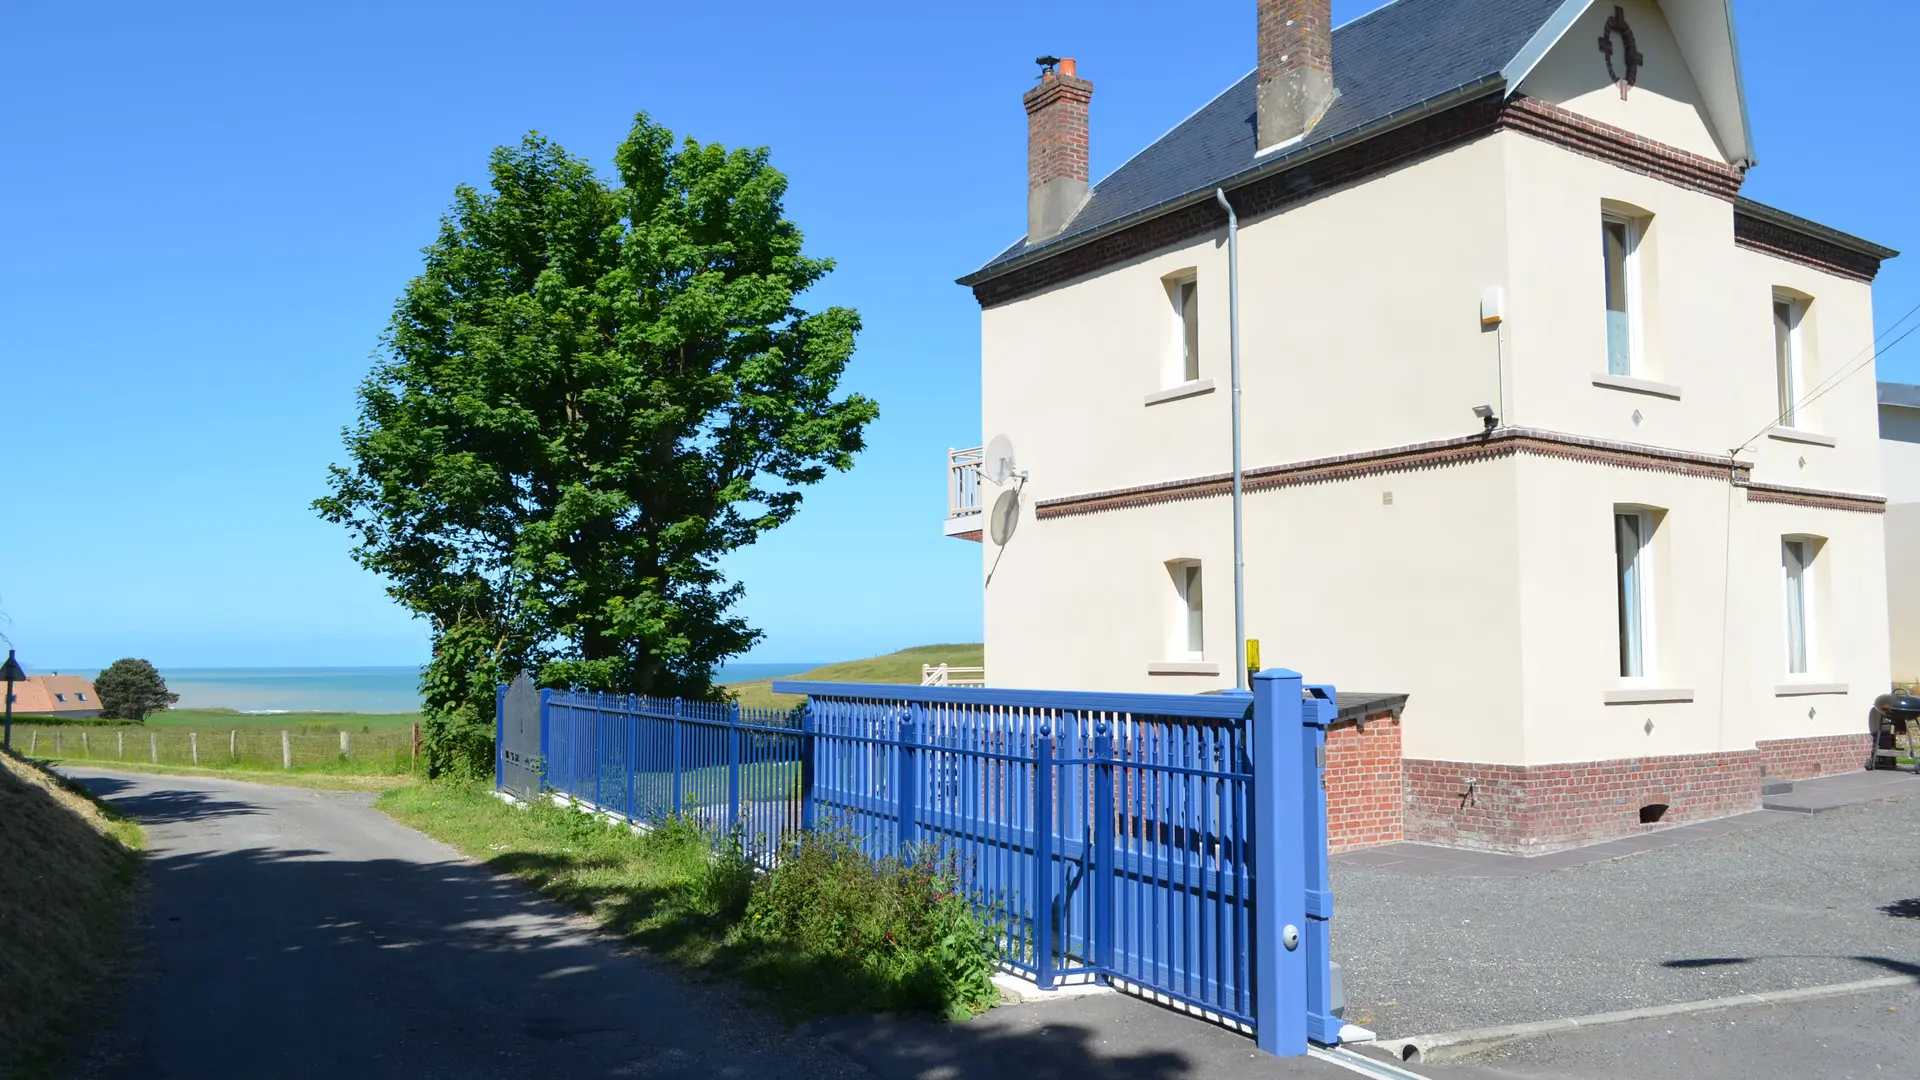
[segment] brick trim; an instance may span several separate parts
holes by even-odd
[[[1616,467],[1656,471],[1707,479],[1744,481],[1752,464],[1722,457],[1656,447],[1612,442],[1539,429],[1514,427],[1498,429],[1490,435],[1470,436],[1244,470],[1243,490],[1253,492],[1457,465],[1524,454]],[[1185,500],[1223,496],[1231,493],[1231,474],[1223,473],[1147,485],[1039,500],[1034,507],[1038,519],[1095,513]]]
[[[1857,733],[1757,741],[1756,745],[1768,779],[1799,780],[1862,771],[1872,749],[1873,738],[1869,733]]]
[[[1338,852],[1396,842],[1404,838],[1404,795],[1401,724],[1398,714],[1389,711],[1335,723],[1327,730],[1326,784],[1330,851]]]
[[[1404,763],[1406,798],[1404,829],[1406,839],[1466,848],[1536,854],[1759,809],[1761,751],[1738,751],[1526,766],[1408,758]],[[1639,809],[1655,802],[1668,806],[1658,823],[1642,824]]]
[[[1524,94],[1515,94],[1505,103],[1498,126],[1631,171],[1732,202],[1744,181],[1744,172],[1737,167],[1651,139]]]
[[[1736,211],[1734,219],[1734,238],[1736,246],[1765,254],[1858,282],[1871,283],[1879,271],[1882,261],[1880,257],[1847,248],[1822,238],[1747,214]]]
[[[1887,501],[1885,497],[1827,490],[1811,489],[1749,482],[1746,486],[1748,502],[1773,503],[1875,514],[1885,514]]]

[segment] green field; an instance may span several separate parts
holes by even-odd
[[[415,769],[411,727],[357,728],[344,725],[239,726],[230,722],[216,726],[69,725],[47,726],[16,723],[11,734],[15,751],[31,758],[53,761],[88,762],[110,767],[116,764],[186,767],[226,771],[299,770],[360,775],[406,775]]]
[[[385,714],[344,712],[244,713],[222,708],[168,709],[151,715],[145,720],[145,726],[157,728],[211,728],[256,727],[277,730],[284,728],[322,733],[343,730],[358,732],[388,729],[408,729],[422,718],[419,712]],[[78,719],[49,717],[38,714],[16,713],[13,720],[16,725],[63,726],[124,726],[128,721],[96,718]]]
[[[954,666],[982,666],[984,645],[973,644],[941,644],[916,647],[881,656],[826,665],[817,669],[783,678],[798,680],[919,685],[922,676],[921,665],[945,663]],[[726,684],[725,688],[744,707],[790,707],[803,702],[802,696],[773,693],[770,678]]]

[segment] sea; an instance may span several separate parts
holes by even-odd
[[[418,690],[419,668],[410,666],[382,667],[305,667],[161,668],[170,690],[180,695],[179,708],[223,708],[252,713],[309,712],[405,713],[418,711],[422,705]],[[821,663],[738,662],[720,666],[716,676],[721,683],[792,675],[817,668]],[[98,670],[67,669],[65,673],[94,677]]]

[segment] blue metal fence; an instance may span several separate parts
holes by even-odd
[[[1325,729],[1334,714],[1332,688],[1303,686],[1297,673],[1269,670],[1255,676],[1253,695],[1126,694],[777,682],[775,690],[808,695],[806,707],[790,711],[544,690],[541,710],[544,786],[642,823],[690,818],[717,835],[737,827],[753,850],[767,856],[798,830],[824,826],[847,830],[873,855],[909,854],[930,844],[950,858],[999,933],[1001,960],[1046,988],[1072,975],[1124,983],[1253,1029],[1262,1050],[1302,1054],[1308,1041],[1337,1043],[1340,1022],[1331,1015],[1325,793],[1321,778]]]

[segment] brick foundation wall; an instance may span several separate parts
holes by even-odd
[[[1400,719],[1389,712],[1366,718],[1365,722],[1343,721],[1330,727],[1326,737],[1326,772],[1330,850],[1337,852],[1391,843],[1403,840],[1403,767]]]
[[[1761,751],[1743,751],[1527,766],[1417,759],[1404,761],[1405,792],[1404,835],[1409,840],[1459,847],[1536,854],[1622,837],[1668,826],[1726,816],[1759,808]],[[1641,807],[1658,802],[1669,807],[1656,823],[1642,824]]]
[[[1847,734],[1758,741],[1756,745],[1769,779],[1800,780],[1863,770],[1871,748],[1872,736],[1863,732],[1858,734]]]

